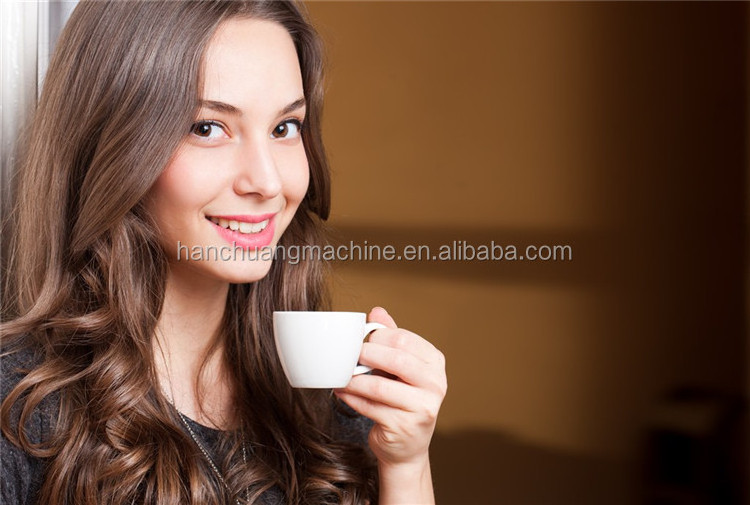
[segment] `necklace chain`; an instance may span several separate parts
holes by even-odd
[[[229,491],[229,487],[224,477],[215,463],[213,459],[190,425],[187,419],[176,407],[173,401],[171,401],[172,406],[177,413],[182,422],[187,429],[189,434],[202,454],[203,454],[213,471],[225,488]],[[247,456],[244,438],[243,438],[241,446],[243,463],[247,464]],[[249,501],[249,488],[246,492],[246,496]],[[237,505],[242,505],[239,499],[236,500]]]
[[[162,385],[161,390],[165,397],[176,413],[186,428],[190,436],[206,459],[215,474],[228,492],[231,492],[229,487],[224,477],[215,463],[213,459],[190,425],[187,419],[177,407],[174,400],[174,393],[172,386],[171,378],[169,378],[169,395]],[[241,447],[243,464],[247,464],[246,442],[243,432],[241,442]],[[247,502],[249,503],[250,499],[250,491],[248,487],[245,492]],[[240,499],[237,497],[236,504],[241,505]],[[168,371],[166,359],[164,364]]]

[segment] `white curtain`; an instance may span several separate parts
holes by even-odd
[[[7,210],[10,186],[10,170],[14,156],[13,150],[19,133],[26,123],[30,112],[34,109],[52,51],[63,26],[76,4],[78,0],[0,0],[0,151],[2,164],[0,172],[0,183],[3,210]]]

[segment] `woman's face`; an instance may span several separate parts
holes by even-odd
[[[238,19],[223,23],[209,45],[206,56],[201,108],[191,130],[150,192],[149,204],[160,230],[170,261],[171,275],[205,276],[227,282],[253,282],[265,276],[270,268],[272,259],[270,253],[291,221],[307,190],[309,179],[308,164],[300,132],[306,114],[301,73],[293,40],[280,24],[262,20]]]

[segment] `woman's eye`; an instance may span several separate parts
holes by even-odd
[[[214,139],[219,138],[225,135],[223,128],[220,124],[212,121],[202,121],[192,124],[190,132],[191,134],[204,139]]]
[[[271,137],[274,138],[278,138],[289,139],[298,137],[300,134],[302,126],[301,122],[297,120],[288,120],[283,122],[276,126],[272,132]]]

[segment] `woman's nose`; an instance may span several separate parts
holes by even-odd
[[[235,178],[234,189],[238,195],[257,194],[265,199],[272,198],[281,192],[281,181],[270,143],[261,139],[255,139],[244,142],[236,155],[237,174]]]

